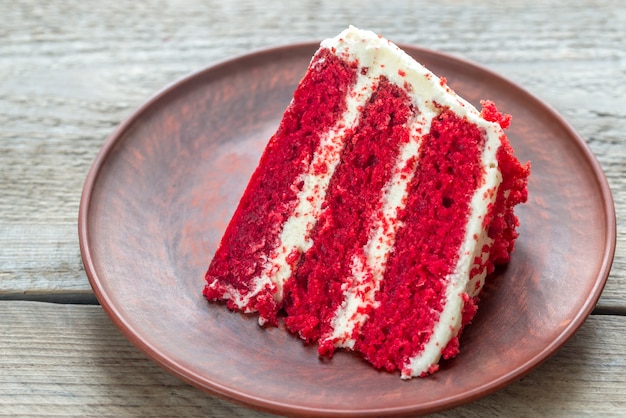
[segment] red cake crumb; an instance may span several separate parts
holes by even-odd
[[[511,115],[501,113],[497,110],[496,106],[492,101],[488,100],[483,100],[480,102],[482,107],[481,115],[485,120],[498,123],[502,129],[507,129],[510,125],[512,119]]]
[[[514,206],[520,203],[526,202],[528,194],[526,182],[530,171],[530,164],[520,165],[513,155],[507,139],[503,138],[503,144],[497,154],[498,163],[504,179],[490,214],[491,221],[488,232],[488,236],[496,241],[492,244],[490,260],[488,264],[488,273],[493,272],[495,264],[507,264],[510,259],[510,254],[513,250],[515,241],[519,235],[516,229],[519,225],[519,221],[514,212]],[[505,197],[505,190],[510,190],[509,195]]]
[[[511,254],[514,248],[514,243],[519,235],[517,231],[520,222],[514,213],[514,206],[526,202],[528,197],[527,180],[530,173],[530,162],[521,165],[514,155],[513,150],[506,136],[502,135],[501,139],[502,144],[497,153],[498,165],[501,171],[503,180],[495,202],[484,222],[489,222],[488,236],[495,240],[491,248],[489,260],[487,264],[487,272],[492,273],[496,264],[505,264],[509,262]],[[483,108],[482,113],[487,120],[497,122],[504,127],[508,127],[511,120],[511,115],[502,115],[497,109],[494,103],[489,101],[482,101]],[[504,196],[507,191],[509,196]]]

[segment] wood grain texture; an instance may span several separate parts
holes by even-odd
[[[19,414],[72,416],[203,416],[207,414],[217,417],[242,417],[263,416],[252,413],[247,409],[202,393],[160,369],[133,347],[110,322],[100,307],[22,302],[0,302],[0,316],[2,320],[0,335],[12,337],[0,339],[0,351],[2,358],[0,377],[0,415],[14,416]]]
[[[378,31],[396,42],[414,44],[458,55],[479,63],[516,82],[556,108],[586,140],[605,171],[614,196],[617,219],[617,248],[613,269],[596,311],[612,315],[593,315],[566,347],[531,375],[489,397],[441,416],[496,416],[625,414],[624,381],[626,290],[626,83],[626,7],[621,0],[577,0],[570,2],[538,0],[482,0],[471,2],[444,0],[437,2],[388,0],[368,2],[358,0],[254,1],[183,0],[98,2],[94,0],[50,2],[21,0],[0,2],[0,252],[0,318],[0,415],[195,415],[256,417],[263,415],[205,395],[163,372],[128,344],[97,306],[69,306],[19,302],[23,299],[96,304],[79,256],[76,220],[83,181],[102,144],[120,122],[158,90],[189,73],[226,58],[259,48],[332,36],[349,24]]]
[[[87,416],[200,416],[258,418],[273,415],[248,409],[204,393],[182,382],[154,364],[128,342],[114,326],[100,307],[5,301],[0,303],[0,335],[12,338],[0,338],[0,416],[32,415]],[[505,416],[509,417],[594,415],[609,414],[615,416],[626,413],[626,376],[623,372],[626,362],[621,353],[626,343],[626,318],[617,316],[593,316],[561,351],[527,376],[494,394],[470,404],[435,415],[442,418]],[[602,337],[612,335],[610,341]]]

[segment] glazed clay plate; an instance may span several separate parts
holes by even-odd
[[[512,83],[476,65],[439,53],[404,45],[404,49],[436,73],[448,78],[450,86],[476,106],[481,98],[493,99],[501,110],[514,116],[508,135],[519,159],[532,162],[528,202],[517,210],[521,222],[520,235],[510,266],[494,275],[485,287],[478,315],[462,336],[460,356],[442,363],[440,371],[430,377],[403,382],[397,374],[378,372],[352,353],[339,352],[329,361],[319,360],[315,347],[307,346],[281,328],[260,328],[256,316],[230,312],[222,305],[206,303],[201,293],[205,269],[266,143],[276,127],[315,50],[314,43],[261,51],[226,61],[179,81],[151,99],[128,119],[107,139],[86,180],[80,206],[79,231],[83,259],[91,284],[104,309],[129,340],[167,370],[199,388],[249,406],[281,414],[370,416],[433,412],[465,403],[497,390],[531,370],[562,346],[589,316],[605,284],[613,257],[615,238],[615,216],[610,192],[600,167],[580,137],[554,111]]]

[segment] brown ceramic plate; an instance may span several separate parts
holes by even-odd
[[[150,99],[108,138],[86,179],[80,207],[79,232],[83,260],[93,288],[104,309],[129,340],[161,366],[195,386],[246,405],[282,414],[367,416],[434,412],[468,402],[495,391],[528,372],[560,348],[584,322],[599,298],[609,272],[615,246],[615,218],[612,200],[604,174],[582,139],[552,109],[522,89],[490,71],[450,56],[409,46],[403,48],[436,73],[445,76],[456,91],[476,105],[481,98],[493,99],[501,110],[514,116],[508,135],[520,160],[532,162],[529,202],[518,209],[522,232],[509,267],[493,277],[485,288],[479,312],[462,337],[460,356],[443,364],[439,372],[427,378],[402,381],[397,374],[378,372],[352,353],[340,352],[330,361],[319,361],[314,347],[309,347],[280,328],[260,329],[256,317],[231,312],[221,305],[209,304],[202,298],[203,276],[217,244],[265,144],[273,132],[317,45],[305,44],[261,51],[226,61],[181,80]]]

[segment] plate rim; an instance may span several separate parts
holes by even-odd
[[[260,48],[222,59],[181,77],[157,91],[127,116],[104,141],[86,176],[81,193],[78,216],[78,234],[81,257],[91,287],[107,315],[126,338],[156,364],[193,386],[221,398],[259,410],[284,414],[328,416],[349,416],[402,415],[418,413],[431,413],[460,406],[494,393],[533,370],[545,361],[568,341],[584,323],[595,307],[607,282],[614,259],[617,235],[615,206],[608,180],[598,160],[586,142],[557,110],[518,84],[480,64],[456,55],[419,46],[403,43],[396,44],[411,56],[429,55],[453,64],[471,68],[513,88],[547,113],[567,134],[584,157],[594,175],[593,179],[600,193],[606,224],[604,248],[599,271],[592,290],[582,307],[558,336],[538,353],[523,364],[488,383],[454,395],[418,405],[363,410],[353,409],[326,409],[306,407],[287,402],[279,402],[265,399],[212,380],[210,386],[199,374],[180,365],[160,352],[139,334],[116,308],[114,303],[100,285],[107,280],[102,279],[95,268],[90,247],[89,212],[92,197],[100,172],[116,144],[123,138],[123,134],[147,111],[156,106],[170,94],[199,78],[205,77],[221,68],[235,65],[239,62],[261,56],[272,55],[307,48],[314,52],[320,41],[307,41]]]

